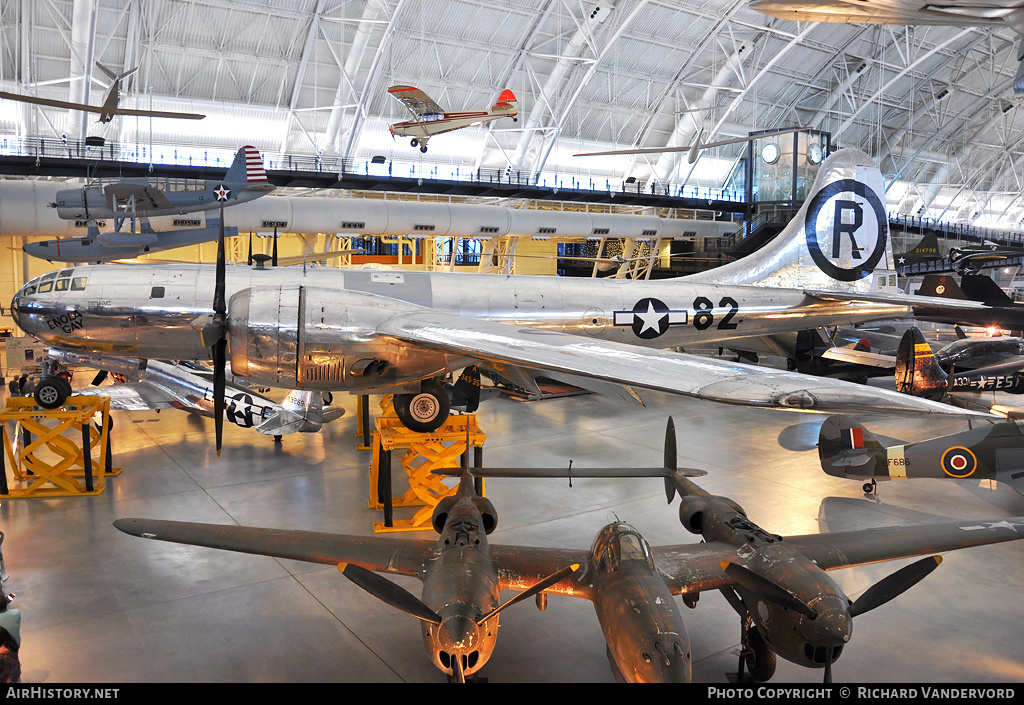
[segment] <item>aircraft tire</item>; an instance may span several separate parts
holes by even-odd
[[[38,405],[46,409],[56,409],[63,405],[68,396],[66,389],[67,381],[54,377],[44,377],[37,384],[33,395]]]
[[[447,393],[441,384],[435,380],[426,380],[422,384],[420,393],[413,394],[395,394],[394,399],[394,407],[396,414],[405,427],[415,432],[423,433],[435,431],[442,426],[449,416],[450,408],[450,400]]]
[[[427,145],[425,144],[421,144],[419,148],[422,153],[426,153],[427,151]]]
[[[775,674],[777,663],[777,656],[770,646],[764,639],[755,626],[747,630],[747,647],[744,651],[744,658],[750,676],[757,682],[766,682]]]
[[[417,147],[419,143],[418,139],[416,138],[412,138],[410,142],[411,146],[413,147]]]

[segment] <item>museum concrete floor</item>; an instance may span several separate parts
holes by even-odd
[[[143,540],[122,534],[110,525],[118,517],[139,517],[367,534],[380,514],[368,508],[370,452],[356,450],[355,397],[336,395],[348,413],[318,434],[287,435],[282,442],[228,425],[223,456],[215,457],[211,421],[176,412],[115,412],[114,459],[124,470],[99,497],[0,501],[8,586],[23,614],[23,681],[27,683],[232,682],[443,682],[444,676],[427,661],[417,621],[375,600],[330,567]],[[484,465],[564,466],[660,465],[666,418],[673,415],[679,434],[679,464],[708,469],[700,485],[738,501],[762,528],[785,535],[956,519],[983,519],[1024,515],[1024,498],[1003,485],[993,488],[969,481],[924,480],[881,484],[878,500],[863,496],[860,483],[823,475],[815,447],[821,416],[741,408],[646,392],[646,408],[592,395],[525,403],[504,397],[485,402],[477,418],[486,435]],[[935,573],[894,601],[856,620],[853,638],[833,670],[836,682],[1024,682],[1023,618],[1017,593],[1024,580],[1024,541],[950,552]],[[486,490],[500,517],[490,542],[587,548],[602,525],[617,519],[632,523],[653,545],[696,542],[678,523],[676,506],[667,506],[661,480],[488,480]],[[589,601],[553,595],[543,613],[529,600],[503,613],[497,649],[480,674],[493,682],[612,682],[600,626]],[[726,683],[737,662],[740,622],[718,592],[703,595],[694,610],[684,609],[694,660],[694,681]],[[959,422],[875,420],[866,425],[881,435],[912,441],[963,427]],[[851,598],[909,560],[832,572]],[[823,674],[781,660],[773,682],[820,682]],[[418,595],[417,579],[395,579]],[[430,539],[434,534],[422,531],[395,535]]]

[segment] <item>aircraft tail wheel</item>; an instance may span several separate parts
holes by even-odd
[[[417,138],[412,138],[410,143],[412,147],[414,147],[418,146],[419,142]]]
[[[450,410],[450,400],[446,391],[440,382],[436,380],[427,380],[422,383],[420,392],[415,394],[399,394],[394,396],[394,409],[403,425],[412,431],[422,433],[434,431],[441,427],[448,418]]]
[[[34,392],[34,397],[38,405],[46,409],[56,409],[63,405],[69,394],[70,386],[65,380],[55,377],[44,377],[37,385]]]
[[[869,482],[864,483],[863,487],[862,487],[864,494],[877,494],[877,482],[873,477],[872,480]]]
[[[766,682],[773,676],[776,670],[777,662],[776,654],[762,636],[755,626],[747,630],[746,641],[746,648],[743,649],[746,666],[751,677],[757,682]]]
[[[333,395],[330,391],[322,393],[322,400],[323,404],[327,405],[331,405],[333,402]]]
[[[422,144],[421,146],[420,144],[420,150],[422,153],[426,153],[427,151],[427,146],[426,144]]]

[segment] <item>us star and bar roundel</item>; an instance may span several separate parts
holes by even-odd
[[[631,326],[634,334],[641,339],[651,339],[659,337],[666,332],[671,325],[686,324],[688,320],[688,313],[687,309],[677,310],[671,310],[664,302],[654,298],[645,298],[638,301],[630,311],[614,311],[613,325],[618,326]]]
[[[888,222],[885,207],[871,188],[853,179],[842,179],[825,186],[814,196],[809,204],[805,221],[805,239],[811,258],[820,269],[838,281],[857,281],[871,273],[885,254],[888,229]]]

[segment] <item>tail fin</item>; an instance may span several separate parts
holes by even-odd
[[[509,116],[516,116],[518,112],[518,102],[515,96],[511,90],[505,89],[500,95],[496,103],[492,106],[492,110],[506,109],[511,108],[511,109],[508,113]]]
[[[910,250],[896,256],[896,265],[912,264],[919,263],[924,261],[942,259],[940,252],[937,236],[935,232],[928,232],[922,238],[918,244]]]
[[[235,184],[244,183],[252,185],[264,185],[269,183],[259,150],[252,146],[243,146],[237,151],[231,166],[225,174],[223,182]]]
[[[949,384],[948,376],[938,363],[931,348],[918,328],[912,327],[904,333],[897,351],[895,379],[897,392],[932,399],[940,399],[946,392]]]
[[[967,300],[967,297],[954,278],[949,275],[939,275],[931,274],[924,277],[917,295],[954,299]]]
[[[1012,299],[987,275],[964,275],[961,282],[962,291],[968,299],[981,302],[988,306],[1002,307],[1015,305]]]
[[[883,180],[880,170],[868,155],[858,149],[842,149],[829,156],[822,164],[805,202],[793,220],[765,247],[735,262],[687,277],[687,281],[789,288],[825,289],[863,293],[896,287],[896,274],[893,265]]]
[[[823,470],[829,475],[845,478],[869,478],[876,475],[875,471],[879,463],[875,453],[885,450],[878,440],[854,418],[840,415],[835,415],[827,418],[820,428],[818,441],[819,459]],[[884,465],[879,478],[887,475]]]
[[[298,432],[318,432],[324,424],[339,417],[345,411],[331,409],[325,411],[321,391],[312,391],[291,390],[281,402],[281,409],[264,418],[256,427],[257,432],[266,435],[285,435]]]

